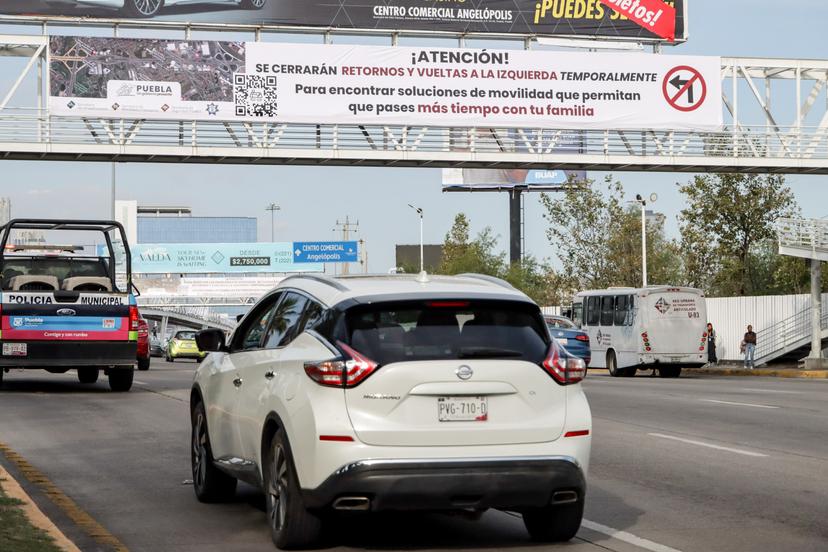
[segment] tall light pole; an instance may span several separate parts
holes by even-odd
[[[642,246],[642,280],[643,282],[642,287],[647,287],[647,259],[646,236],[646,200],[638,193],[634,202],[640,204],[641,208],[641,224]],[[649,198],[651,203],[657,201],[657,194],[653,193]]]
[[[274,219],[275,211],[282,210],[278,204],[272,202],[266,207],[266,211],[271,211],[271,243],[275,241],[275,217]]]
[[[420,226],[420,272],[424,272],[424,253],[423,230],[423,209],[418,207],[413,206],[412,204],[408,204],[408,206],[415,210],[419,216]]]

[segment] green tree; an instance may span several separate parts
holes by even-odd
[[[641,235],[640,206],[625,206],[623,185],[607,176],[602,186],[590,180],[578,187],[569,187],[562,196],[541,195],[541,202],[545,210],[544,217],[549,223],[546,235],[562,264],[562,272],[573,276],[577,289],[600,289],[612,286],[640,286],[642,282]],[[648,284],[674,284],[680,277],[681,268],[677,245],[665,237],[663,224],[647,224]]]
[[[443,245],[443,258],[438,272],[445,274],[456,274],[470,272],[498,276],[503,275],[505,254],[496,252],[497,239],[488,226],[472,240],[470,236],[470,223],[465,213],[458,213],[451,228],[446,235]]]
[[[735,294],[739,295],[767,293],[772,286],[771,265],[776,263],[775,254],[761,247],[774,240],[774,225],[777,218],[795,215],[798,210],[792,193],[780,175],[755,175],[717,174],[696,176],[692,181],[678,187],[686,199],[686,208],[681,211],[680,226],[682,237],[681,248],[687,282],[702,287],[711,293],[724,295]]]

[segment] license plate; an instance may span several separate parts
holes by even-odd
[[[683,357],[679,356],[671,356],[669,358],[671,362],[681,362]]]
[[[557,342],[558,340],[559,344],[564,345],[564,346],[568,344],[568,339],[566,338],[557,338]]]
[[[438,421],[443,422],[468,421],[487,421],[488,417],[487,397],[473,396],[475,397],[438,397]]]
[[[27,356],[27,343],[3,343],[2,350],[3,356]]]

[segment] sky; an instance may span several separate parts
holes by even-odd
[[[272,218],[265,208],[273,201],[281,206],[275,217],[275,241],[329,240],[342,238],[334,229],[346,216],[359,223],[357,237],[365,240],[369,272],[385,272],[395,265],[394,245],[419,242],[419,219],[408,203],[423,208],[425,243],[441,243],[457,212],[467,213],[474,234],[488,225],[498,237],[501,250],[508,248],[508,196],[495,193],[442,193],[440,169],[302,167],[119,163],[116,167],[117,198],[136,200],[141,204],[189,205],[196,216],[257,216],[260,241],[270,240]],[[823,0],[791,0],[783,3],[767,0],[689,0],[689,41],[683,45],[664,48],[664,55],[681,54],[754,57],[828,59],[828,43],[824,36],[828,13],[828,3]],[[1,160],[0,165],[0,197],[10,197],[15,217],[109,218],[111,208],[110,163]],[[669,236],[678,236],[676,217],[683,205],[676,184],[690,181],[693,175],[676,173],[629,173],[614,174],[623,184],[627,196],[659,194],[653,209],[667,215],[666,230]],[[828,176],[789,176],[787,181],[806,217],[828,217]],[[547,225],[536,193],[526,197],[526,253],[555,263],[554,249],[544,236]],[[23,60],[0,59],[0,95],[6,91]],[[29,82],[13,100],[11,105],[34,106],[34,84]],[[20,28],[0,28],[0,32],[20,33]],[[748,123],[762,123],[758,111]],[[793,104],[788,119],[779,123],[787,125],[793,120]],[[591,178],[602,179],[606,173],[589,173]],[[405,44],[418,44],[412,38]],[[490,47],[491,43],[473,44]]]

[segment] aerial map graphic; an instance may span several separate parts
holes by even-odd
[[[183,101],[233,102],[233,73],[245,71],[245,47],[244,42],[191,41],[74,37],[51,37],[50,86],[51,96],[81,98],[107,98],[107,82],[113,81],[179,82]]]

